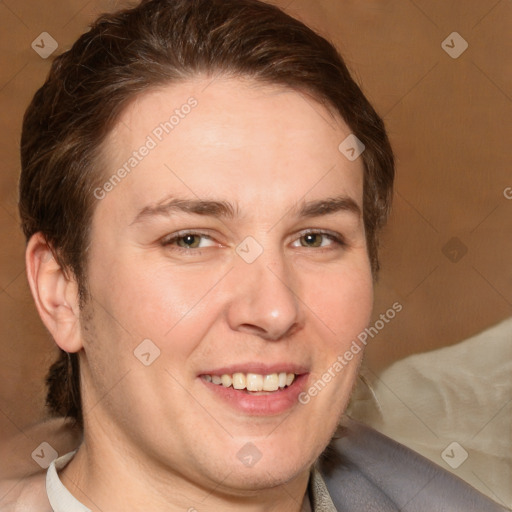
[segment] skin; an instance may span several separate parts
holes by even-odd
[[[40,234],[31,239],[27,252],[28,277],[41,316],[61,349],[80,353],[85,429],[84,439],[74,459],[59,474],[66,487],[91,510],[299,511],[304,497],[311,465],[327,445],[346,406],[362,355],[361,351],[331,382],[305,405],[297,403],[283,413],[259,415],[239,411],[219,398],[198,376],[210,369],[256,361],[267,365],[283,361],[303,366],[308,373],[306,387],[317,381],[368,324],[372,305],[372,281],[362,215],[349,210],[299,219],[293,211],[304,202],[346,196],[362,209],[363,166],[360,158],[350,163],[337,148],[351,132],[347,125],[309,97],[291,90],[228,77],[198,78],[142,94],[127,107],[103,146],[102,158],[106,180],[142,145],[154,128],[193,95],[199,104],[111,191],[96,203],[88,252],[88,286],[91,297],[83,311],[78,306],[77,287],[73,277],[58,266]],[[229,201],[236,211],[232,218],[176,212],[136,217],[143,208],[165,202],[171,197]],[[132,353],[143,339],[150,339],[160,349],[160,357],[146,367]],[[264,249],[255,261],[247,264],[235,249],[249,235]],[[236,454],[249,441],[261,452],[261,459],[251,467],[243,465]],[[179,230],[199,231],[211,238],[193,237],[187,241],[200,248],[186,248],[185,239],[165,244]],[[322,235],[307,238],[302,231],[313,229],[338,233],[346,239],[344,246]]]

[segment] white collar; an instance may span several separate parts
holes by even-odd
[[[57,470],[63,469],[76,453],[76,451],[73,451],[53,461],[49,466],[46,477],[46,485],[47,497],[54,512],[91,512],[91,510],[86,507],[75,498],[62,483],[58,475]]]

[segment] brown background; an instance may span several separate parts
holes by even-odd
[[[454,344],[512,315],[512,201],[504,198],[504,189],[512,186],[511,158],[512,112],[512,2],[508,0],[357,0],[280,0],[275,2],[329,37],[338,46],[359,83],[385,121],[398,159],[394,211],[382,241],[382,271],[376,292],[375,318],[398,300],[404,310],[375,337],[367,352],[367,365],[375,372],[410,354]],[[0,98],[2,133],[0,140],[0,230],[2,238],[0,253],[0,288],[1,328],[0,351],[0,434],[3,440],[19,434],[43,416],[43,378],[56,350],[37,317],[27,288],[23,261],[24,241],[18,228],[17,201],[18,159],[21,119],[28,102],[45,77],[51,61],[42,59],[29,45],[43,31],[49,32],[59,43],[58,53],[68,47],[98,13],[127,3],[102,0],[34,1],[0,0]],[[455,30],[470,44],[458,59],[452,59],[440,45]]]

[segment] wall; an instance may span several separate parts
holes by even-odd
[[[386,122],[397,157],[397,180],[393,215],[382,239],[382,272],[376,289],[375,320],[398,300],[404,310],[373,339],[367,353],[367,365],[376,372],[407,355],[459,342],[511,315],[512,307],[512,199],[512,174],[510,166],[512,125],[512,40],[510,34],[512,3],[505,0],[429,1],[423,0],[340,1],[285,0],[276,2],[335,41],[360,84]],[[3,239],[0,254],[0,378],[0,430],[4,439],[20,432],[43,416],[43,379],[56,350],[37,318],[26,283],[23,257],[24,245],[16,209],[20,128],[23,111],[48,71],[51,59],[44,59],[30,46],[34,40],[41,52],[50,42],[41,42],[40,34],[47,31],[59,44],[57,52],[67,49],[99,11],[114,9],[121,2],[71,0],[46,2],[7,0],[0,2],[0,99],[2,136],[0,140],[0,231]],[[463,41],[451,35],[457,31],[469,46],[459,57],[453,58],[463,47]]]

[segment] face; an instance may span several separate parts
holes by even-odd
[[[363,170],[361,159],[350,162],[337,148],[350,133],[349,128],[308,96],[286,89],[220,77],[212,81],[198,79],[143,94],[127,108],[103,146],[104,182],[95,192],[97,199],[88,254],[88,282],[91,298],[82,318],[84,355],[82,359],[86,442],[91,446],[134,458],[143,466],[161,469],[208,487],[232,492],[278,485],[306,472],[327,444],[346,405],[362,352],[340,367],[335,364],[368,323],[372,304],[372,280],[361,211]]]

